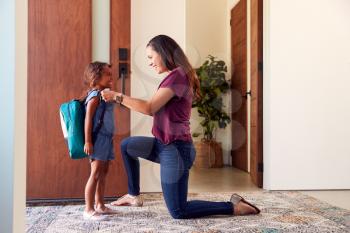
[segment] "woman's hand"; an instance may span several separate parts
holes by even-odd
[[[120,96],[122,94],[120,93],[108,90],[103,90],[101,93],[102,98],[107,102],[110,102],[115,101],[116,96]]]
[[[90,142],[86,142],[84,146],[84,151],[87,155],[91,155],[93,152],[93,144]]]
[[[153,97],[148,101],[130,97],[122,94],[122,93],[107,90],[103,90],[101,93],[102,98],[106,101],[116,101],[116,97],[120,97],[120,103],[124,106],[132,110],[134,110],[144,114],[152,116],[162,108],[175,94],[173,90],[169,88],[159,88]]]

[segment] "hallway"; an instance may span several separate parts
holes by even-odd
[[[227,166],[222,168],[209,168],[211,169],[199,168],[193,167],[190,172],[189,187],[189,192],[195,193],[206,192],[238,192],[253,191],[257,191],[262,190],[253,184],[251,180],[249,174],[238,169],[231,167]]]
[[[262,189],[258,188],[251,182],[249,174],[233,167],[215,168],[206,169],[202,168],[197,168],[193,167],[191,170],[189,184],[189,193],[216,192],[247,192],[262,191]],[[317,190],[315,191],[300,191],[304,194],[310,196],[338,207],[350,210],[350,190]]]

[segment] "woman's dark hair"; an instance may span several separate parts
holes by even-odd
[[[103,71],[106,66],[109,67],[111,67],[111,65],[107,63],[96,61],[91,63],[85,68],[84,75],[84,81],[85,85],[91,88],[95,87],[98,80],[102,77]]]
[[[166,67],[170,71],[178,67],[180,67],[184,70],[187,75],[189,79],[190,87],[192,88],[194,96],[196,99],[200,98],[200,85],[199,80],[194,69],[193,69],[181,47],[177,44],[175,40],[174,40],[168,36],[164,35],[158,35],[150,40],[146,47],[149,46],[161,56],[163,63]]]

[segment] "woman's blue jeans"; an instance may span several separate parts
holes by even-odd
[[[160,163],[160,176],[164,199],[171,216],[176,219],[183,219],[196,218],[211,215],[233,215],[233,204],[230,202],[216,202],[197,200],[187,201],[188,187],[189,171],[195,158],[196,153],[192,142],[179,141],[175,141],[170,144],[166,145],[154,137],[141,137],[130,137],[123,140],[121,144],[121,150],[125,168],[128,178],[128,193],[132,195],[139,195],[140,191],[139,182],[140,184],[140,172],[139,157],[153,162]]]

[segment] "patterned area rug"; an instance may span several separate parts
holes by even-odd
[[[84,221],[82,215],[83,205],[52,206],[36,207],[26,207],[26,213],[27,219],[26,232],[30,233],[39,232],[62,232],[66,233],[91,232],[176,232],[206,232],[210,233],[223,232],[260,232],[264,233],[295,232],[306,232],[310,233],[321,232],[350,232],[350,211],[335,207],[311,197],[302,194],[298,192],[264,192],[239,193],[248,200],[250,200],[263,210],[260,215],[235,217],[227,216],[219,216],[196,219],[184,220],[174,220],[168,213],[162,198],[162,194],[144,194],[145,202],[144,206],[140,208],[134,207],[112,207],[120,213],[109,217],[106,221],[96,222]],[[230,193],[206,193],[202,194],[190,194],[188,199],[199,199],[217,201],[224,201],[230,199]]]

